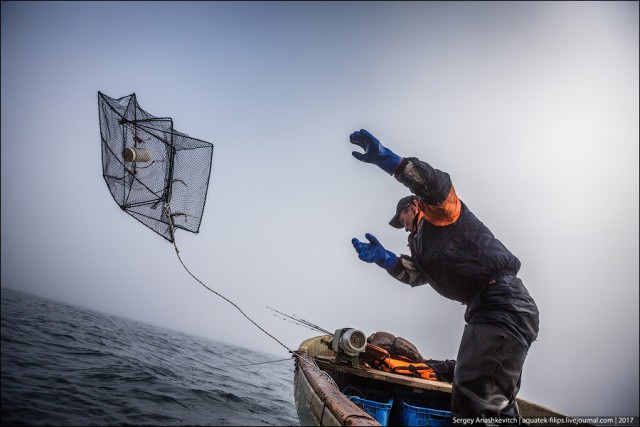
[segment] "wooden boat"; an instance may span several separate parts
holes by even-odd
[[[439,381],[433,381],[371,369],[360,366],[354,367],[344,363],[336,363],[337,353],[332,350],[333,335],[322,335],[305,340],[298,348],[294,378],[294,394],[296,407],[301,425],[330,426],[380,426],[380,422],[366,412],[343,393],[348,388],[371,390],[395,396],[402,396],[435,403],[443,410],[450,409],[451,384]],[[566,419],[564,415],[524,399],[517,398],[521,417],[528,418],[556,417],[558,419]],[[421,425],[447,425],[451,423],[451,419],[444,421]],[[399,420],[391,416],[388,425],[397,425]]]

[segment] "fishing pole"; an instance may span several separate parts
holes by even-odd
[[[280,319],[296,325],[299,326],[309,329],[309,330],[318,331],[318,330],[307,325],[297,322],[293,321],[283,317],[276,314],[274,314],[274,316]]]
[[[301,318],[295,317],[295,314],[292,316],[283,313],[267,306],[268,309],[273,311],[277,313],[290,319],[292,319],[297,322],[301,322],[303,324],[300,326],[305,326],[311,329],[331,335],[332,335],[332,333],[321,327]]]

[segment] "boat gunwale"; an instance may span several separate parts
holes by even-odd
[[[323,404],[323,408],[319,417],[312,417],[319,420],[319,425],[333,425],[333,421],[338,423],[334,425],[361,426],[381,426],[375,419],[365,412],[341,392],[333,380],[328,379],[329,375],[315,364],[312,357],[303,352],[299,352],[297,356],[296,370],[294,378],[294,389],[297,395],[304,386],[305,381]],[[300,401],[303,397],[296,395],[296,407],[304,405],[313,407],[313,402],[304,401]],[[327,410],[330,414],[326,414]],[[325,419],[327,416],[329,420]]]

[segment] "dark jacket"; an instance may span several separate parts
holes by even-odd
[[[394,173],[397,180],[409,188],[419,199],[420,212],[413,232],[408,236],[411,256],[401,255],[395,267],[387,271],[395,278],[412,286],[416,286],[428,283],[439,293],[447,298],[466,304],[468,308],[465,318],[468,323],[478,323],[494,325],[507,330],[518,337],[527,348],[538,334],[538,311],[533,300],[516,275],[520,268],[520,262],[458,198],[449,175],[415,158],[405,158]]]
[[[392,276],[405,283],[415,286],[428,283],[439,293],[448,298],[467,304],[486,285],[501,275],[518,273],[520,262],[463,203],[459,202],[459,211],[457,219],[448,225],[434,225],[430,220],[432,216],[427,214],[417,225],[417,230],[409,235],[410,257],[403,255],[395,268],[389,271]],[[396,172],[396,178],[405,185],[424,202],[432,207],[443,204],[452,192],[452,183],[448,174],[433,168],[426,163],[414,158],[405,159]]]

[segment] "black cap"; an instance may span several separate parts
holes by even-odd
[[[403,228],[403,225],[399,221],[399,216],[401,211],[406,207],[412,204],[414,200],[416,200],[418,196],[412,195],[401,198],[396,207],[396,212],[394,216],[388,224],[397,229]]]

